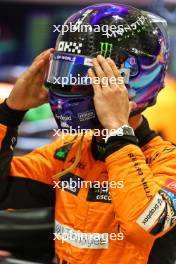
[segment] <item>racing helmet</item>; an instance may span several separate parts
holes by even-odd
[[[129,99],[136,102],[137,107],[131,112],[131,116],[143,111],[147,107],[155,104],[158,93],[164,86],[164,80],[168,62],[168,58],[169,48],[167,32],[167,22],[162,18],[151,13],[130,6],[113,3],[108,3],[104,4],[98,4],[89,6],[77,12],[67,19],[62,28],[57,40],[54,54],[52,54],[45,84],[49,91],[49,102],[59,129],[73,129],[77,131],[80,129],[92,129],[98,127],[100,123],[96,115],[93,100],[93,88],[87,73],[89,68],[92,67],[91,59],[100,54],[105,57],[109,57],[114,60],[122,75],[129,94]]]

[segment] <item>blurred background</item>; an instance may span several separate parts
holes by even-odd
[[[54,28],[53,25],[62,25],[65,19],[74,12],[92,3],[99,3],[108,1],[66,0],[17,0],[5,1],[0,0],[0,101],[4,100],[8,95],[11,90],[16,79],[31,63],[35,56],[47,48],[54,47],[58,32],[53,32]],[[157,105],[152,107],[145,112],[145,116],[149,119],[151,126],[159,132],[165,138],[176,143],[176,0],[146,0],[112,1],[109,2],[117,2],[125,4],[129,4],[155,13],[163,17],[167,20],[169,26],[170,44],[170,60],[169,67],[166,79],[166,88],[159,94]],[[20,135],[18,142],[16,153],[23,154],[35,148],[49,143],[54,139],[53,135],[54,133],[52,129],[56,127],[48,103],[38,108],[28,111],[22,124],[19,131]]]

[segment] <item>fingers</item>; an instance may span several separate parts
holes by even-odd
[[[42,104],[44,103],[48,103],[48,91],[43,85],[39,88],[42,88],[38,91],[40,92],[40,97]]]
[[[105,74],[97,58],[99,57],[95,58],[92,60],[92,61],[96,75],[100,78],[102,78],[106,75]]]
[[[48,92],[44,86],[41,88],[44,88],[42,89],[46,91],[44,101],[43,99],[43,103],[48,103]]]
[[[98,83],[99,81],[100,87],[101,89],[105,88],[108,89],[108,88],[110,89],[108,81],[108,77],[106,77],[106,75],[98,59],[99,55],[98,57],[93,59],[92,61],[94,68],[94,72],[95,70],[96,76],[94,76],[98,78]],[[105,60],[102,56],[101,57]]]
[[[109,89],[126,89],[125,85],[124,84],[123,78],[120,73],[115,63],[112,59],[108,58],[106,59],[100,55],[98,55],[97,58],[92,60],[92,61],[95,71],[96,74],[99,79],[100,85],[101,83],[101,88],[104,89],[108,90]]]
[[[111,58],[107,58],[107,61],[111,68],[116,79],[116,84],[118,85],[119,89],[123,89],[127,90],[126,86],[125,86],[123,77],[122,77],[120,72],[115,63]]]
[[[40,72],[41,74],[44,72],[45,72],[45,67],[48,62],[49,64],[49,59],[50,55],[55,51],[53,50],[55,49],[51,48],[47,50],[38,55],[29,68],[27,72],[27,73],[31,75],[31,78],[36,77],[34,76]],[[40,69],[40,71],[38,70]],[[40,68],[41,67],[41,70]]]
[[[111,77],[114,75],[111,67],[108,63],[107,61],[103,56],[99,55],[97,57],[97,62],[98,60],[99,64],[101,67],[103,71],[105,76],[110,78]]]
[[[97,95],[101,90],[101,86],[95,82],[96,75],[95,75],[94,71],[90,68],[88,71],[88,75],[92,80],[92,85],[94,90],[94,94]]]
[[[48,63],[49,63],[49,59],[50,55],[54,52],[54,49],[52,48],[45,51],[38,56],[36,58],[32,64],[22,76],[23,79],[27,80],[31,79],[32,80],[36,78],[44,79],[45,71],[46,68]],[[36,76],[39,74],[41,76]]]
[[[111,58],[108,58],[106,59],[113,72],[114,76],[117,78],[121,77],[120,71],[118,69],[115,63]]]
[[[42,59],[32,64],[27,70],[22,77],[24,78],[22,79],[29,80],[33,79],[37,76],[36,75],[40,73],[40,72],[43,68],[45,64],[45,61]]]
[[[33,61],[33,63],[39,61],[40,59],[44,59],[54,52],[54,48],[49,48],[51,49],[46,50],[38,55]]]

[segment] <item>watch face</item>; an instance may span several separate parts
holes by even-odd
[[[134,132],[132,128],[128,126],[124,126],[123,129],[123,134],[126,135],[134,135]]]

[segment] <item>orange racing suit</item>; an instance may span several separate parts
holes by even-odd
[[[127,136],[110,138],[105,146],[96,142],[95,138],[87,135],[84,139],[82,148],[81,159],[77,167],[72,171],[61,177],[60,181],[53,181],[52,176],[67,168],[74,162],[80,142],[80,136],[68,135],[47,146],[42,147],[22,157],[13,157],[13,150],[16,144],[17,128],[23,118],[24,112],[10,109],[4,101],[0,106],[0,209],[15,208],[30,208],[55,205],[55,231],[53,237],[55,241],[56,252],[60,264],[132,264],[146,264],[149,253],[155,239],[164,234],[174,226],[176,217],[176,149],[171,143],[164,141],[152,131],[150,130],[146,118],[136,132],[136,137]],[[106,185],[102,184],[108,181],[108,189]],[[84,184],[89,182],[89,185]]]

